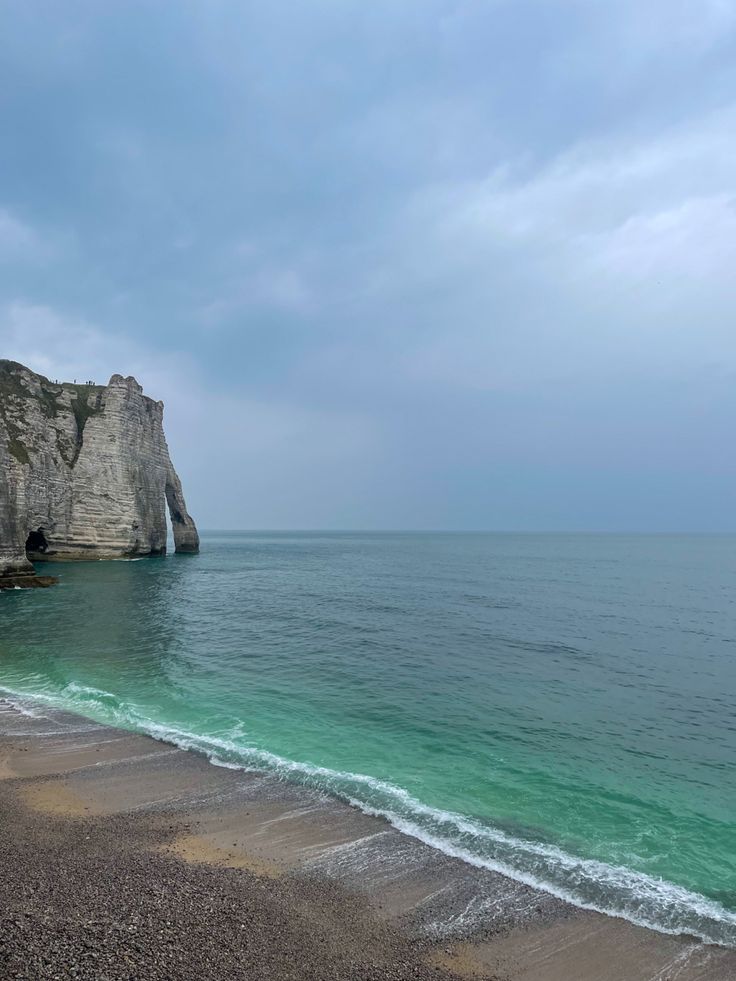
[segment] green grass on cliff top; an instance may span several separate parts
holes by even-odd
[[[30,463],[28,449],[21,439],[21,431],[7,411],[9,399],[23,400],[35,397],[42,412],[48,418],[55,418],[59,411],[58,398],[64,389],[72,389],[76,395],[70,401],[77,427],[77,450],[72,460],[66,461],[73,464],[76,460],[87,420],[101,411],[98,407],[89,404],[89,395],[102,393],[106,386],[62,382],[58,384],[14,361],[0,359],[0,411],[8,431],[8,450],[15,459],[25,465]],[[22,384],[22,373],[28,371],[39,381],[40,393],[32,393]],[[67,459],[60,446],[61,455]]]

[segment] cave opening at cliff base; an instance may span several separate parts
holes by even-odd
[[[25,545],[26,552],[46,553],[49,549],[49,545],[45,537],[43,527],[39,527],[38,529],[30,531],[27,537]]]

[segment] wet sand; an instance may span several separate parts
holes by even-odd
[[[665,936],[613,918],[579,910],[544,893],[447,856],[336,800],[266,775],[214,767],[203,756],[43,707],[29,716],[0,699],[0,978],[188,979],[404,979],[491,978],[506,981],[733,981],[736,977],[736,953],[686,938]]]

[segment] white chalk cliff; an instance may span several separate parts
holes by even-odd
[[[165,554],[167,533],[165,508],[168,503],[176,552],[198,552],[199,536],[186,507],[180,483],[171,461],[163,429],[163,403],[145,396],[135,378],[113,375],[107,386],[55,383],[15,362],[0,360],[0,578],[33,576],[30,558],[76,559],[107,558]]]

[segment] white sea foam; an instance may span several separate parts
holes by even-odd
[[[6,699],[14,710],[25,717],[34,718],[46,718],[39,706],[30,699],[24,698],[20,696],[12,695]]]
[[[439,851],[479,868],[484,868],[550,894],[579,907],[623,918],[640,926],[671,934],[691,933],[706,942],[736,946],[736,914],[714,900],[667,881],[630,868],[573,855],[552,844],[524,839],[456,813],[427,805],[401,787],[366,774],[335,770],[306,762],[292,760],[231,738],[193,733],[146,717],[134,704],[123,705],[113,693],[71,682],[59,693],[41,692],[33,697],[60,708],[87,713],[92,709],[106,721],[132,728],[180,748],[203,753],[214,765],[234,769],[258,769],[332,793],[365,813],[386,819],[393,827]],[[28,705],[27,697],[0,688],[22,710],[21,703]],[[243,739],[242,725],[232,732]]]

